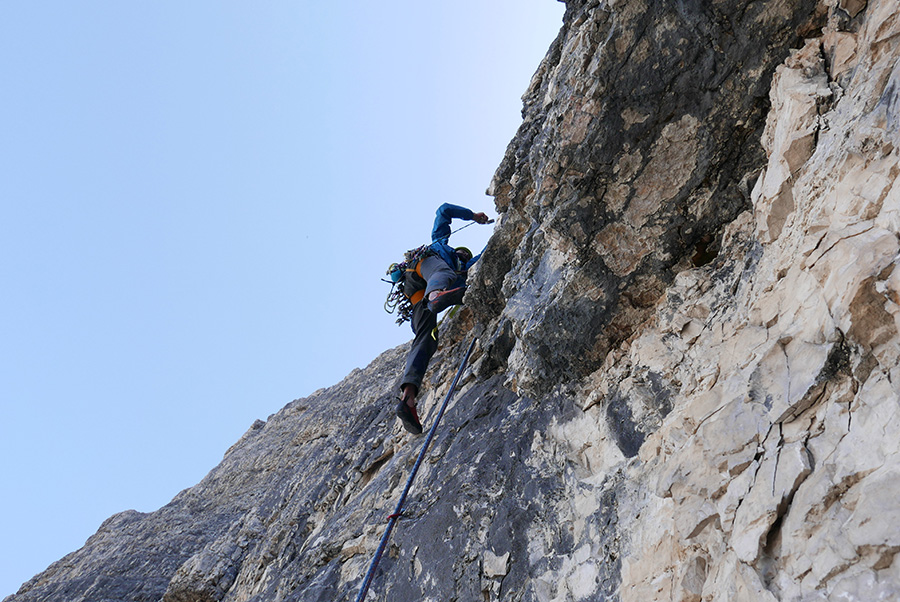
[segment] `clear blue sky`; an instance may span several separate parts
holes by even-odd
[[[564,6],[553,0],[322,2],[305,1],[8,1],[0,3],[0,68],[2,120],[0,151],[0,392],[1,398],[0,599],[87,539],[108,516],[127,509],[153,511],[207,474],[251,423],[369,363],[377,354],[411,338],[381,307],[388,287],[379,281],[387,265],[408,248],[427,242],[436,206],[449,201],[496,216],[485,189],[520,121],[521,96],[560,26]],[[481,248],[491,226],[472,226],[453,241]]]

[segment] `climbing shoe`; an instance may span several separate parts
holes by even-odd
[[[436,314],[450,306],[459,304],[462,302],[465,291],[465,287],[458,287],[458,288],[442,291],[436,291],[430,294],[427,309]]]
[[[424,431],[420,422],[415,408],[408,405],[405,399],[401,398],[398,403],[396,410],[396,414],[401,421],[405,429],[409,432],[416,435],[420,434]]]

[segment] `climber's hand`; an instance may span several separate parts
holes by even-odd
[[[480,224],[484,224],[488,223],[489,218],[485,213],[481,212],[473,214],[473,219],[476,223]]]

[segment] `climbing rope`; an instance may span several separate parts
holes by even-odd
[[[477,338],[471,343],[462,361],[455,377],[423,445],[416,462],[408,478],[407,482],[393,513],[388,516],[388,524],[365,577],[355,602],[362,602],[365,598],[375,574],[376,569],[385,550],[394,526],[401,515],[408,494],[426,453],[437,430],[438,425],[454,392],[465,367],[474,348]]]
[[[461,305],[454,305],[452,309],[443,316],[432,331],[431,334],[432,339],[436,341],[438,340],[438,332],[445,319],[453,317],[458,311]]]
[[[470,221],[470,222],[463,226],[451,232],[451,235],[456,233],[476,223],[478,223],[474,221]],[[491,224],[495,222],[495,220],[494,219],[490,219],[484,224]]]

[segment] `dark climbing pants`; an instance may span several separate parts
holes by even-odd
[[[436,328],[437,324],[437,316],[427,309],[427,300],[422,300],[414,306],[411,319],[411,323],[415,336],[407,359],[406,368],[401,385],[412,384],[419,390],[431,358],[437,350],[438,345]]]
[[[460,279],[460,275],[438,256],[434,255],[422,259],[421,268],[422,277],[426,280],[425,298],[414,306],[411,321],[411,325],[415,336],[407,359],[406,370],[400,385],[412,384],[419,390],[431,358],[437,350],[438,345],[436,328],[437,324],[437,315],[427,310],[428,296],[432,291],[448,289]]]

